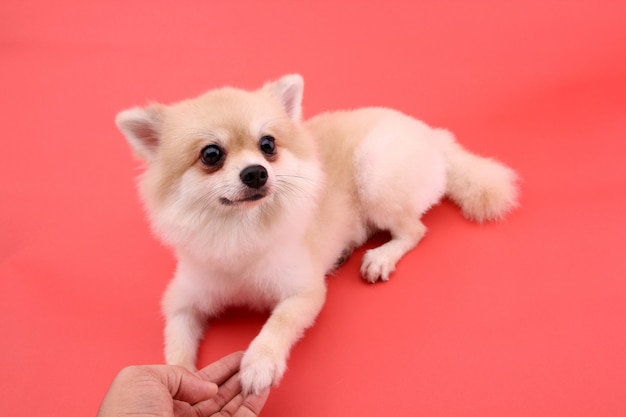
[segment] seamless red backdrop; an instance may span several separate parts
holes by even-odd
[[[305,76],[305,117],[326,110],[376,105],[393,107],[455,132],[466,147],[509,163],[523,177],[521,207],[501,224],[476,225],[466,221],[448,201],[427,213],[428,237],[400,263],[390,283],[365,285],[358,276],[361,249],[329,281],[329,299],[319,319],[293,351],[284,381],[273,390],[262,416],[626,416],[626,344],[625,169],[626,133],[626,3],[615,1],[519,1],[331,2],[111,1],[101,2],[14,0],[0,6],[0,103],[1,109],[0,202],[0,415],[93,416],[109,383],[119,369],[128,364],[162,362],[162,325],[158,302],[175,264],[170,253],[152,238],[133,186],[139,167],[112,121],[119,110],[153,100],[173,102],[225,84],[253,88],[290,71]],[[233,350],[246,348],[266,317],[236,310],[214,322],[200,350],[203,365]]]

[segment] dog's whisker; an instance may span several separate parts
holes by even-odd
[[[277,188],[277,194],[287,199],[295,201],[295,199],[313,199],[314,195],[311,194],[309,190],[303,187],[296,186],[292,184],[286,183]]]
[[[305,176],[293,174],[281,174],[277,176],[277,186],[278,192],[283,193],[290,197],[309,198],[315,197],[311,193],[309,185],[315,184],[314,179]]]

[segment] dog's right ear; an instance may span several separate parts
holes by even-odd
[[[302,105],[304,81],[301,75],[297,74],[290,74],[283,77],[274,82],[268,83],[263,87],[278,99],[290,118],[296,121],[300,121],[302,116]]]
[[[159,145],[163,107],[157,104],[153,104],[145,108],[136,107],[120,112],[116,117],[116,124],[119,129],[124,135],[133,149],[137,156],[147,162],[151,162],[155,155]]]

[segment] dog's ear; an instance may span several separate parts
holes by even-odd
[[[159,104],[153,104],[145,108],[137,107],[122,111],[116,117],[116,125],[124,135],[133,149],[137,156],[147,162],[151,162],[155,155],[159,145],[160,139],[160,133],[163,109]]]
[[[267,84],[263,87],[277,98],[278,98],[287,113],[292,120],[300,121],[302,114],[302,104],[304,81],[302,76],[298,74],[291,74],[282,77],[276,81]]]

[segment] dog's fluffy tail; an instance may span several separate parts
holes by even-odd
[[[478,222],[493,220],[499,220],[518,205],[517,175],[512,169],[497,161],[470,153],[457,143],[452,133],[442,129],[438,129],[442,136],[447,166],[447,175],[446,196],[459,205],[465,217]]]

